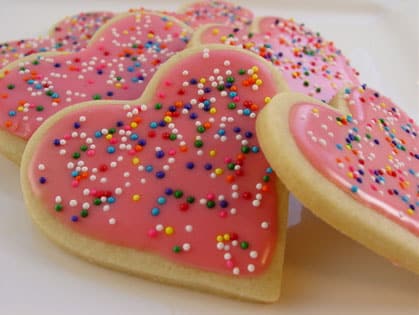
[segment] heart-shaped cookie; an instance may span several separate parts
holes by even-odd
[[[259,111],[275,94],[289,90],[275,68],[252,53],[219,45],[191,48],[174,56],[160,68],[139,100],[128,102],[98,102],[81,104],[59,112],[42,125],[30,140],[24,155],[21,174],[24,196],[33,219],[50,238],[68,250],[87,259],[112,268],[159,280],[245,299],[268,302],[278,299],[285,240],[287,201],[287,192],[273,174],[260,149],[255,133],[255,120]]]
[[[191,30],[177,19],[154,12],[141,11],[119,15],[104,25],[96,34],[86,49],[80,52],[68,54],[49,53],[34,55],[11,64],[0,72],[0,151],[13,161],[19,162],[26,141],[46,118],[61,109],[83,101],[105,99],[136,99],[140,96],[159,65],[178,51],[182,50],[186,47]]]
[[[81,13],[64,19],[55,25],[48,36],[34,39],[25,39],[14,41],[0,43],[0,69],[14,61],[33,54],[38,53],[54,51],[78,51],[86,47],[88,42],[99,28],[110,19],[113,17],[113,13],[105,12],[90,12],[86,13]]]
[[[299,92],[325,102],[329,102],[338,92],[342,88],[348,85],[355,85],[359,84],[357,73],[350,65],[348,60],[333,43],[322,38],[320,34],[307,29],[304,24],[298,24],[292,19],[287,19],[276,17],[264,17],[256,20],[250,27],[235,27],[223,25],[205,25],[194,34],[192,42],[205,44],[210,43],[221,43],[233,46],[238,46],[256,53],[274,64],[281,72],[292,91]]]
[[[346,89],[333,100],[336,110],[328,107],[313,99],[296,94],[287,94],[274,99],[260,115],[257,126],[259,140],[268,160],[289,190],[295,194],[309,209],[334,227],[378,253],[386,257],[396,264],[419,274],[419,156],[418,125],[394,103],[374,90],[363,87]]]

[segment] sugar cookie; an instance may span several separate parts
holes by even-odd
[[[34,55],[11,64],[0,71],[0,152],[13,161],[19,162],[26,141],[44,120],[59,110],[77,103],[90,100],[111,99],[138,99],[159,65],[178,51],[182,50],[186,47],[191,31],[186,25],[174,18],[153,12],[141,11],[117,16],[98,31],[87,48],[80,52],[68,54],[49,53]]]
[[[418,125],[388,98],[369,88],[363,86],[358,88],[345,89],[332,102],[337,110],[330,108],[311,98],[296,94],[282,95],[274,99],[259,115],[257,125],[258,137],[266,157],[289,190],[306,206],[332,226],[397,264],[419,274],[419,156]]]
[[[177,54],[160,68],[139,100],[128,102],[84,103],[59,112],[43,124],[30,140],[23,158],[21,176],[25,201],[34,220],[49,237],[67,250],[98,264],[161,281],[254,301],[271,302],[279,298],[287,213],[287,192],[273,174],[260,149],[255,133],[255,119],[259,111],[274,95],[288,90],[275,68],[261,58],[243,50],[217,45],[191,48]]]

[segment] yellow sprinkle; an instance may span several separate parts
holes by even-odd
[[[261,79],[257,79],[259,80],[256,80],[256,85],[261,86],[263,82]]]
[[[216,241],[219,242],[223,242],[224,239],[222,235],[217,235],[216,237]]]
[[[212,31],[213,35],[218,35],[219,33],[219,29],[218,28],[214,28]],[[224,35],[223,37],[225,37]]]
[[[219,168],[215,169],[215,174],[218,175],[222,175],[223,173],[223,169]]]
[[[260,69],[256,66],[253,66],[252,69],[254,73],[257,73],[259,70]]]
[[[138,123],[134,122],[131,122],[130,124],[131,128],[137,128],[138,127]]]
[[[165,233],[166,235],[170,235],[174,234],[174,228],[170,226],[166,226],[168,227],[165,227]]]
[[[165,115],[164,120],[166,123],[171,123],[172,122],[172,118],[170,116],[166,116]]]
[[[226,36],[222,36],[220,39],[223,44],[227,39],[227,37]]]
[[[117,88],[121,88],[122,86],[122,84],[118,82],[119,83],[115,83],[115,87]]]
[[[266,105],[267,104],[271,101],[271,98],[269,97],[265,97],[264,101]]]
[[[132,200],[135,201],[139,201],[141,198],[142,197],[138,194],[134,194],[132,197]]]
[[[149,33],[149,34],[146,36],[150,39],[154,38],[154,34]]]
[[[217,111],[215,107],[212,107],[209,112],[211,113],[209,114],[216,114]]]
[[[112,137],[112,134],[108,134],[105,136],[106,140],[108,140],[112,139],[113,135]]]
[[[351,150],[352,149],[350,145],[348,144],[345,145],[346,149]]]
[[[138,165],[140,163],[140,159],[138,157],[134,157],[132,160],[133,165]]]
[[[166,27],[171,28],[173,26],[173,22],[172,21],[168,21],[166,24]]]
[[[16,109],[20,112],[23,112],[24,108],[23,106],[20,106]]]
[[[203,84],[206,83],[206,79],[204,78],[202,78],[198,81]]]
[[[414,213],[415,212],[411,209],[409,207],[406,211],[408,215],[413,215]]]
[[[125,35],[129,34],[128,33],[127,29],[126,31],[125,29],[122,33]]]
[[[319,109],[317,108],[313,108],[312,111],[312,113],[316,113],[315,114],[319,112]]]
[[[230,234],[227,233],[223,235],[223,239],[226,241],[229,241],[230,239]]]
[[[257,74],[253,74],[252,77],[252,79],[257,80],[259,78]]]
[[[216,155],[216,150],[211,150],[209,153],[209,154],[211,157],[215,157]]]
[[[0,74],[0,79],[3,79],[5,76],[3,72],[1,73]]]

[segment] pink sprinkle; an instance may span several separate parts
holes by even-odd
[[[112,138],[111,140],[110,138],[110,143],[112,144],[116,144],[117,143],[117,139],[116,138]]]
[[[88,150],[87,153],[88,156],[91,157],[95,155],[95,150]]]
[[[224,160],[224,161],[227,165],[228,163],[232,162],[232,158],[228,157],[227,156]]]
[[[234,264],[232,260],[230,259],[231,260],[227,260],[226,263],[227,267],[230,269],[232,269],[234,266]]]
[[[174,149],[170,149],[172,150],[169,150],[169,155],[173,156],[176,155],[176,151]]]
[[[165,98],[165,94],[163,93],[158,93],[157,96],[162,99],[164,99]]]
[[[148,236],[151,237],[156,237],[158,233],[157,232],[154,228],[150,229],[148,232]]]
[[[71,136],[67,134],[66,135],[65,134],[63,138],[66,140],[72,139],[71,138]]]
[[[169,81],[165,81],[164,85],[165,83],[165,86],[170,86],[173,84]]]
[[[77,180],[73,180],[75,181],[72,181],[72,187],[75,188],[79,186],[79,182]]]
[[[239,96],[235,96],[233,99],[233,101],[238,102],[240,101],[240,97]]]
[[[135,155],[135,153],[136,153],[134,149],[132,149],[128,151],[128,154],[131,155]]]
[[[87,83],[90,84],[94,84],[94,81],[92,80],[88,80]]]
[[[215,195],[211,193],[207,194],[207,199],[210,200],[214,200],[215,199]]]
[[[91,189],[90,191],[90,195],[92,196],[96,196],[97,195],[97,191],[95,189]]]
[[[227,211],[224,210],[219,212],[219,216],[222,218],[226,218],[228,214]]]

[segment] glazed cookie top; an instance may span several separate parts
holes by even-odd
[[[316,169],[350,195],[364,205],[373,209],[397,223],[419,237],[419,156],[418,125],[396,105],[388,98],[369,88],[363,87],[348,89],[339,98],[338,107],[350,112],[347,116],[326,107],[303,102],[292,107],[289,119],[291,133],[300,149]]]
[[[251,24],[254,17],[254,15],[252,11],[246,8],[227,1],[213,0],[206,1],[199,1],[185,6],[181,13],[174,15],[184,22],[194,28],[211,23],[218,23],[226,25],[232,25],[238,27],[242,27]]]
[[[27,173],[34,194],[43,204],[46,210],[68,228],[89,237],[121,246],[152,252],[189,266],[219,273],[247,275],[263,272],[269,264],[277,241],[277,201],[276,178],[260,150],[255,133],[255,119],[259,111],[276,93],[287,90],[274,68],[260,58],[244,51],[218,46],[192,48],[180,53],[161,67],[140,100],[129,103],[86,104],[65,110],[48,121],[31,140],[31,157]]]
[[[88,42],[99,28],[110,19],[113,17],[113,14],[108,12],[88,12],[65,18],[54,27],[50,35],[45,37],[34,39],[25,39],[14,41],[0,43],[0,69],[14,61],[32,54],[53,51],[78,51],[86,47]]]
[[[104,26],[93,39],[88,48],[81,52],[69,54],[41,54],[29,57],[0,71],[0,128],[20,138],[28,139],[43,121],[57,111],[73,104],[89,100],[110,99],[135,99],[140,96],[159,65],[170,57],[176,52],[182,50],[186,47],[190,33],[190,29],[176,19],[156,13],[143,11],[118,16]]]
[[[333,43],[322,38],[319,34],[308,29],[302,24],[298,24],[292,19],[286,19],[274,17],[264,17],[255,22],[251,28],[234,28],[230,26],[215,25],[204,27],[199,31],[194,39],[201,43],[221,43],[234,46],[239,46],[255,53],[270,61],[279,69],[286,80],[292,91],[299,92],[325,102],[329,102],[337,93],[341,89],[349,85],[358,85],[357,72],[349,65],[349,61]]]

